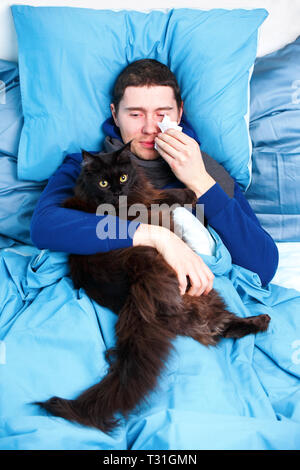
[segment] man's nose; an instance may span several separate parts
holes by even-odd
[[[156,119],[152,117],[145,117],[145,119],[143,127],[143,132],[149,134],[153,134],[159,132],[160,132],[160,130],[157,123],[158,123],[158,119],[156,117]]]

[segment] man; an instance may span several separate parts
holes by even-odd
[[[230,253],[234,263],[256,272],[265,286],[274,276],[278,262],[278,251],[272,238],[263,230],[238,185],[221,166],[206,154],[202,154],[195,134],[183,116],[183,104],[176,78],[166,66],[152,59],[145,59],[134,62],[126,67],[116,80],[111,106],[112,118],[104,122],[104,129],[107,134],[104,144],[105,151],[109,152],[132,140],[130,149],[136,162],[143,167],[147,175],[157,188],[185,186],[196,192],[198,203],[204,204],[205,218],[220,236]],[[60,167],[50,179],[41,197],[33,215],[31,227],[31,238],[38,247],[78,254],[88,254],[130,246],[147,245],[155,247],[175,270],[177,274],[182,295],[186,291],[188,279],[191,283],[187,294],[194,295],[206,294],[212,289],[214,275],[200,257],[196,254],[178,237],[163,227],[138,224],[133,236],[128,235],[126,239],[102,240],[96,238],[96,228],[99,221],[99,216],[60,207],[60,203],[72,194],[72,189],[80,171],[82,158],[81,154],[68,155]],[[182,132],[172,129],[162,134],[157,123],[162,121],[165,114],[184,127]],[[117,224],[125,226],[128,222],[117,218]],[[156,142],[158,151],[153,147]]]

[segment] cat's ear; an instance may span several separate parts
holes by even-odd
[[[83,149],[81,149],[81,153],[83,158],[81,166],[82,165],[84,167],[94,162],[97,158],[97,156]]]
[[[130,147],[133,140],[133,139],[131,140],[125,144],[124,145],[120,150],[121,152],[126,151],[130,151]]]
[[[130,160],[131,151],[130,150],[130,146],[132,142],[132,140],[122,146],[117,152],[118,160],[121,161],[125,161]]]

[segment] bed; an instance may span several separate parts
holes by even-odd
[[[100,2],[29,2],[21,2],[12,8],[13,2],[3,2],[0,13],[2,39],[0,49],[0,346],[1,391],[0,449],[13,450],[300,450],[300,246],[300,4],[292,1],[258,1],[188,2],[162,2],[143,12],[134,1],[124,9],[116,1],[105,11]],[[215,348],[204,347],[190,338],[178,337],[156,389],[111,435],[50,416],[30,403],[56,395],[72,398],[104,375],[107,368],[104,351],[114,344],[115,314],[90,300],[82,289],[75,290],[69,275],[66,253],[36,248],[30,239],[30,223],[35,206],[48,180],[67,154],[87,145],[99,146],[102,137],[100,125],[107,116],[108,88],[97,94],[92,83],[107,83],[111,69],[104,66],[109,57],[115,73],[125,62],[147,53],[167,62],[171,46],[174,54],[172,65],[179,75],[188,111],[204,149],[215,156],[239,182],[262,225],[273,236],[279,251],[279,267],[271,283],[263,289],[257,275],[231,263],[231,258],[217,233],[210,229],[217,252],[211,256],[198,251],[215,275],[215,286],[230,306],[241,315],[267,313],[272,317],[269,330],[256,336],[251,335],[237,341],[225,339]],[[84,59],[85,69],[98,70],[94,63],[100,60],[96,52],[99,30],[105,32],[100,71],[87,74],[78,69],[78,56]],[[76,105],[87,118],[82,130],[74,116]],[[60,76],[70,73],[72,80],[66,88]],[[204,74],[196,54],[201,56],[210,73]],[[192,83],[187,73],[192,63],[196,77]],[[91,84],[79,95],[78,88],[83,83]],[[228,82],[219,83],[219,68]],[[118,34],[111,35],[110,24],[115,25]],[[199,75],[206,86],[205,93],[199,85]],[[195,47],[184,53],[193,39]],[[91,130],[95,118],[100,126]],[[225,121],[218,120],[219,114],[227,116]],[[66,128],[60,115],[69,120]],[[88,103],[94,100],[99,104],[89,107]],[[218,56],[218,44],[222,44],[223,49]]]

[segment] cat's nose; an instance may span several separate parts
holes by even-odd
[[[118,201],[121,194],[121,192],[118,192],[114,194],[114,198],[117,202]]]

